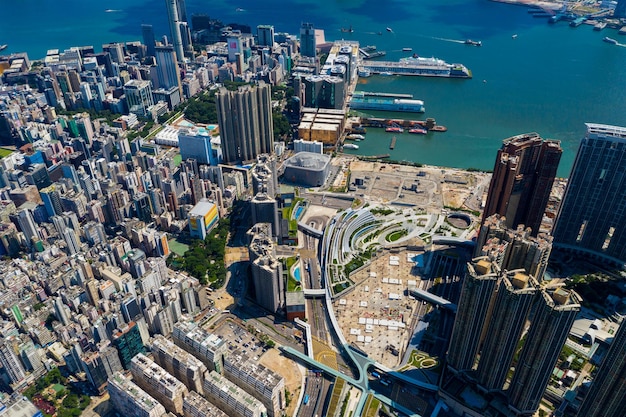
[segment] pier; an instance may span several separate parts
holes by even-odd
[[[427,118],[425,121],[421,120],[390,119],[379,118],[361,118],[361,125],[365,127],[372,127],[385,128],[391,126],[397,126],[405,128],[421,127],[429,131],[436,132],[443,132],[448,131],[446,127],[437,124],[434,118]]]
[[[367,60],[387,55],[385,51],[377,51],[375,46],[368,46],[363,48],[359,48],[359,53],[362,58],[362,59]]]

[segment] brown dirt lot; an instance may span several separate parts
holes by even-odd
[[[285,357],[276,349],[269,349],[266,353],[261,356],[259,362],[263,365],[284,377],[285,379],[285,387],[290,392],[292,401],[286,411],[286,415],[291,416],[294,412],[297,405],[297,399],[300,392],[302,380],[302,374],[296,363],[292,360]]]

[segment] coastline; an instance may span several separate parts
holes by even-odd
[[[556,11],[561,9],[564,5],[564,3],[560,3],[550,2],[538,0],[489,0],[497,3],[502,3],[506,4],[526,7],[530,8],[534,7],[549,10]]]

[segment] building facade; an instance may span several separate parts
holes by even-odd
[[[475,257],[487,256],[490,260],[498,265],[501,270],[514,270],[523,268],[527,274],[531,275],[538,281],[542,281],[548,265],[548,261],[552,250],[552,243],[553,239],[549,234],[540,233],[535,237],[531,236],[530,229],[519,226],[515,229],[510,229],[502,216],[496,214],[484,219],[476,244]]]
[[[501,278],[497,292],[490,319],[487,326],[484,340],[482,345],[477,372],[477,378],[481,387],[488,391],[500,391],[503,387],[522,333],[532,306],[536,298],[538,287],[536,280],[531,276],[525,274],[523,270],[509,272]]]
[[[216,335],[209,333],[200,327],[194,322],[188,322],[180,321],[173,326],[172,339],[175,344],[202,361],[210,371],[216,371],[221,373],[223,368],[223,357],[227,349],[225,341]]]
[[[161,335],[156,335],[152,344],[151,351],[156,362],[176,378],[185,384],[190,391],[202,392],[203,382],[207,369],[205,365],[199,360]]]
[[[238,386],[242,388],[249,394],[260,400],[266,408],[269,417],[280,417],[282,411],[286,405],[284,393],[285,389],[285,382],[283,377],[255,361],[251,358],[239,350],[234,350],[224,357],[224,375]]]
[[[119,353],[121,363],[124,369],[129,369],[133,357],[140,353],[145,353],[145,348],[142,341],[139,328],[135,322],[132,321],[127,324],[125,324],[120,328],[115,330],[112,335],[112,343]]]
[[[145,117],[149,116],[148,108],[154,105],[152,94],[152,88],[149,81],[137,80],[132,80],[125,84],[123,88],[128,108],[130,112],[138,116]]]
[[[166,413],[165,408],[155,399],[130,380],[125,377],[121,372],[116,372],[108,381],[108,391],[112,405],[121,415],[141,417],[163,417]]]
[[[204,394],[210,401],[218,406],[231,417],[267,417],[267,411],[265,407],[262,403],[230,381],[216,372],[212,370],[204,381]]]
[[[271,89],[269,85],[261,81],[255,86],[242,86],[236,91],[230,91],[225,88],[220,89],[216,101],[223,157],[225,163],[235,163],[255,160],[259,154],[273,152],[274,145],[271,100]]]
[[[215,204],[207,201],[200,201],[189,213],[189,228],[191,237],[204,240],[207,235],[207,233],[215,227],[219,219],[217,207]]]
[[[172,46],[159,46],[155,48],[155,56],[157,64],[157,76],[159,88],[165,89],[167,90],[175,86],[179,91],[180,96],[182,99],[182,87],[176,52]]]
[[[300,30],[300,54],[303,56],[316,58],[316,42],[314,25],[311,23],[302,23]]]
[[[276,259],[275,249],[271,234],[269,223],[261,223],[256,225],[247,233],[250,237],[249,252],[252,274],[255,290],[256,301],[264,308],[274,313],[285,307],[285,286],[283,278],[283,274],[282,263]]]
[[[558,288],[554,290],[541,289],[539,299],[535,304],[532,321],[523,347],[507,392],[509,399],[509,408],[519,415],[528,416],[534,415],[538,408],[553,371],[555,365],[575,319],[580,309],[581,298],[574,291],[568,291],[562,288]]]
[[[193,391],[190,391],[183,401],[183,417],[228,417],[228,415],[197,393]]]
[[[548,140],[543,140],[536,132],[512,137],[504,140],[502,148],[498,152],[483,214],[483,220],[494,214],[499,214],[505,217],[507,226],[514,229],[521,224],[531,229],[531,234],[536,236],[539,231],[555,177],[562,152],[560,141]]]
[[[580,144],[555,225],[553,234],[555,245],[579,253],[583,253],[595,258],[607,260],[615,264],[623,265],[626,261],[626,178],[623,174],[626,170],[626,128],[599,124],[587,124],[587,133]]]
[[[182,382],[178,380],[154,362],[142,354],[138,354],[132,359],[131,366],[131,372],[135,383],[156,399],[169,411],[181,415],[183,410],[183,398],[188,394],[188,390]]]
[[[488,309],[497,283],[499,271],[497,267],[486,259],[476,259],[467,264],[467,269],[463,284],[454,326],[447,355],[447,365],[455,372],[462,372],[471,371],[474,367],[484,325],[487,320]]]
[[[626,321],[623,321],[615,335],[608,351],[592,383],[591,387],[579,409],[577,417],[620,417],[626,415],[626,382],[626,338]]]

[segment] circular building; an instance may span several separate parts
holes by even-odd
[[[323,185],[329,174],[330,168],[330,162],[331,158],[327,155],[308,152],[300,152],[285,161],[283,179],[288,182],[295,184],[314,187]]]

